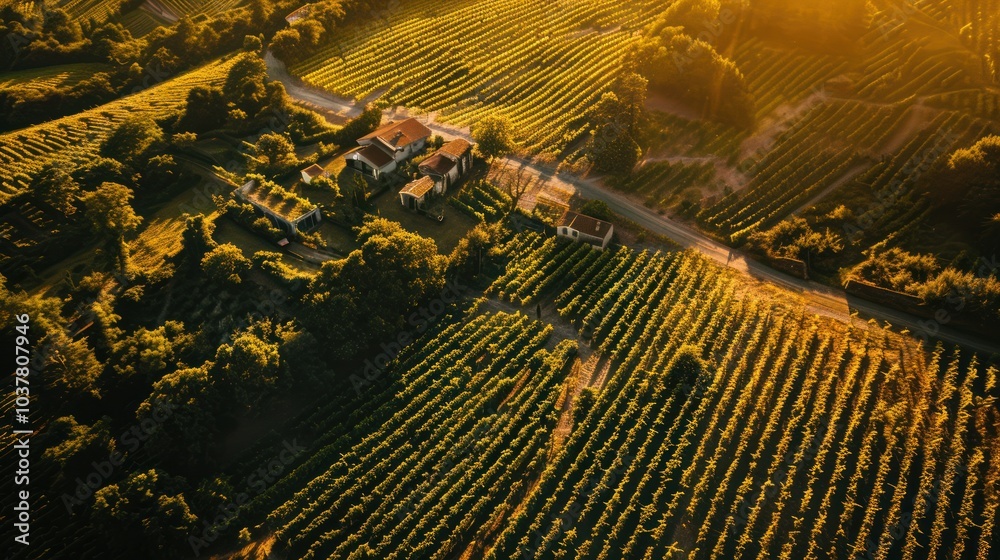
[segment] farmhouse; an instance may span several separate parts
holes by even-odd
[[[319,225],[322,220],[320,209],[313,204],[274,184],[259,184],[256,180],[252,179],[236,190],[234,194],[238,199],[250,204],[261,214],[269,220],[272,225],[291,236],[296,235],[301,232],[307,232]]]
[[[389,123],[362,137],[357,140],[360,147],[347,153],[345,157],[347,166],[370,175],[377,179],[395,170],[397,166],[425,148],[428,139],[432,133],[428,128],[414,118],[409,118],[402,121]]]
[[[595,218],[567,210],[557,225],[557,235],[577,241],[589,243],[603,250],[609,244],[613,234],[613,225]]]
[[[424,209],[427,202],[429,194],[435,186],[435,182],[429,177],[425,176],[408,183],[399,193],[402,205],[407,208],[413,210],[417,210]]]
[[[395,170],[397,166],[396,161],[388,154],[378,147],[371,145],[356,148],[345,155],[346,162],[348,167],[372,176],[376,179]]]
[[[432,155],[419,164],[418,169],[424,175],[433,179],[435,194],[442,194],[469,172],[472,166],[472,144],[464,139],[454,139],[443,146]]]
[[[325,177],[330,175],[321,165],[314,164],[302,170],[301,171],[302,181],[307,184],[311,184],[312,180],[323,175]]]

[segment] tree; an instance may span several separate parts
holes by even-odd
[[[185,332],[185,324],[175,321],[168,321],[154,329],[140,328],[131,334],[123,337],[113,344],[109,364],[117,375],[123,380],[129,380],[139,377],[144,384],[150,384],[159,379],[171,369],[176,369],[178,364],[195,343],[194,335]]]
[[[60,472],[66,474],[79,472],[89,467],[92,462],[105,459],[116,449],[115,441],[110,434],[111,419],[105,416],[90,426],[79,424],[73,415],[57,418],[47,426],[46,435],[52,443],[45,446],[45,450],[42,454],[42,459],[53,463],[59,467]]]
[[[278,175],[299,165],[299,161],[295,153],[295,146],[286,133],[271,132],[261,135],[250,151],[254,154],[249,161],[249,172],[270,176]]]
[[[641,150],[634,136],[635,122],[632,109],[622,102],[614,92],[605,92],[595,107],[589,112],[587,117],[593,128],[590,152],[596,169],[601,172],[617,174],[629,174],[638,161],[641,154]]]
[[[206,220],[203,215],[199,214],[194,216],[187,216],[185,222],[185,228],[182,233],[182,247],[180,255],[183,262],[189,265],[200,265],[206,254],[217,246],[212,236],[215,228],[214,221]]]
[[[1000,214],[1000,136],[993,135],[981,138],[970,147],[957,150],[950,155],[946,164],[928,173],[923,189],[932,201],[940,219],[949,223],[975,240],[979,249],[985,254],[994,254],[1000,251],[1000,232],[997,228]]]
[[[144,549],[147,557],[162,558],[176,558],[180,554],[187,554],[186,537],[195,529],[198,519],[191,511],[184,496],[188,484],[184,478],[168,476],[165,471],[154,469],[131,474],[124,481],[109,485],[96,491],[92,508],[95,521],[105,527],[105,533],[122,549]]]
[[[332,194],[333,197],[340,198],[341,194],[339,187],[336,181],[333,177],[323,176],[319,176],[312,179],[308,186],[310,188],[319,191],[323,191]]]
[[[251,35],[245,35],[243,43],[243,50],[247,52],[259,53],[263,48],[263,42],[261,36]]]
[[[204,132],[219,128],[225,124],[227,112],[225,98],[220,88],[207,86],[195,86],[189,91],[184,112],[178,123],[178,128],[185,131]]]
[[[217,419],[222,403],[209,370],[211,362],[198,367],[181,369],[165,375],[153,385],[151,393],[139,406],[136,412],[136,420],[155,426],[151,432],[143,434],[148,437],[144,447],[153,455],[165,460],[177,460],[180,453],[179,465],[199,464],[213,442],[217,429]]]
[[[236,109],[242,110],[251,118],[257,115],[267,104],[268,99],[267,78],[267,68],[263,59],[256,53],[245,52],[238,55],[228,73],[222,89],[224,99]]]
[[[43,364],[51,387],[67,399],[78,399],[85,396],[99,397],[100,393],[96,383],[103,369],[103,365],[98,360],[85,338],[74,340],[61,330],[50,332],[41,341],[43,352]]]
[[[217,351],[212,372],[218,393],[223,399],[230,400],[243,408],[249,409],[259,404],[262,399],[276,388],[281,371],[281,362],[278,344],[264,340],[252,332],[241,332],[234,336],[231,343],[221,346]]]
[[[404,230],[398,223],[379,218],[368,218],[359,230],[360,249],[351,252],[347,259],[326,262],[310,284],[305,300],[307,311],[304,319],[312,332],[336,358],[349,358],[379,339],[390,335],[404,327],[406,317],[422,302],[443,288],[446,258],[439,254],[434,241]]]
[[[707,117],[745,129],[752,127],[754,120],[754,102],[747,81],[736,65],[732,61],[718,53],[710,43],[679,32],[677,27],[654,27],[647,29],[647,36],[636,44],[626,56],[627,65],[635,65],[636,71],[649,80],[650,89],[685,102]]]
[[[779,257],[803,260],[812,268],[814,259],[831,256],[841,252],[844,247],[844,242],[842,237],[828,228],[821,232],[814,230],[804,218],[794,217],[780,222],[773,227],[767,230],[753,232],[748,238],[748,245],[772,257]]]
[[[164,146],[164,134],[161,128],[148,116],[128,118],[116,127],[112,133],[102,143],[100,149],[101,155],[114,159],[134,169],[141,169],[154,151]]]
[[[680,387],[689,393],[694,391],[697,387],[702,387],[711,382],[708,365],[702,358],[702,349],[696,346],[685,344],[679,348],[670,361],[663,378],[663,383],[669,387]]]
[[[91,222],[96,233],[109,237],[117,246],[117,264],[122,275],[127,272],[129,255],[126,237],[135,231],[143,220],[134,211],[130,204],[134,194],[129,188],[117,183],[104,182],[95,191],[84,194],[81,198],[88,218]]]
[[[488,115],[473,127],[472,134],[476,144],[476,148],[480,155],[491,162],[496,158],[505,156],[511,153],[516,146],[513,134],[513,125],[507,117],[498,115]]]
[[[299,31],[293,27],[289,27],[278,31],[272,38],[270,44],[270,49],[274,56],[287,64],[291,64],[298,61],[302,41]]]
[[[76,205],[80,189],[79,184],[63,168],[61,164],[48,164],[34,177],[30,187],[33,193],[41,200],[67,216],[73,215],[77,209]]]
[[[201,262],[203,271],[214,281],[224,284],[240,284],[241,276],[251,269],[252,263],[246,258],[238,247],[230,243],[226,243],[218,246],[209,251],[203,258]]]
[[[503,226],[499,223],[479,223],[463,237],[459,241],[448,257],[449,269],[457,273],[459,277],[471,278],[477,275],[482,271],[483,257],[495,243],[503,237]]]
[[[518,165],[513,162],[508,163],[495,161],[491,166],[491,173],[497,185],[509,198],[509,203],[506,212],[510,215],[517,207],[520,200],[534,182],[534,176],[526,165]]]

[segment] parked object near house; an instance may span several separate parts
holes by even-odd
[[[399,164],[409,159],[426,147],[428,138],[432,135],[431,130],[414,118],[409,118],[402,121],[391,122],[356,140],[360,147],[345,154],[346,166],[372,176],[377,179],[395,170]]]
[[[307,184],[311,184],[312,180],[321,176],[325,177],[330,175],[321,165],[314,164],[302,170],[301,169],[302,181]]]
[[[455,184],[471,170],[473,162],[472,149],[472,144],[466,140],[459,138],[446,143],[432,155],[419,164],[418,168],[422,175],[432,178],[434,182],[434,191],[437,195],[446,193],[449,187]]]
[[[292,236],[312,230],[320,224],[322,219],[321,211],[316,205],[289,192],[276,184],[264,185],[255,180],[251,180],[237,189],[234,194],[238,199],[250,204],[261,214],[269,220],[273,226]]]
[[[613,224],[588,216],[571,211],[567,211],[558,223],[556,235],[577,241],[589,243],[603,250],[610,242],[613,236]]]

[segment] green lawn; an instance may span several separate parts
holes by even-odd
[[[477,224],[477,220],[463,213],[442,201],[444,210],[445,220],[439,223],[426,216],[411,211],[402,206],[398,193],[403,185],[398,185],[381,194],[372,201],[375,207],[373,211],[382,217],[398,222],[405,228],[426,237],[432,238],[437,244],[439,252],[446,254],[450,253],[457,245],[460,239]],[[453,189],[451,195],[458,189]]]

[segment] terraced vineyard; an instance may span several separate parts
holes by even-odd
[[[404,2],[389,12],[373,14],[369,24],[350,26],[332,45],[291,69],[308,82],[345,96],[363,98],[376,93],[414,109],[438,112],[440,120],[469,126],[491,112],[504,112],[523,133],[522,141],[533,151],[562,149],[583,133],[582,114],[610,84],[608,78],[633,38],[633,34],[658,7],[655,1],[643,0],[625,5],[607,0],[592,2],[565,2],[555,11],[549,5],[521,0],[474,0],[446,6],[427,0]]]
[[[96,63],[78,63],[64,65],[52,66],[39,69],[32,69],[6,73],[0,76],[0,89],[16,87],[30,90],[34,90],[52,87],[62,87],[71,86],[83,80],[91,78],[94,74],[111,70],[108,65]]]
[[[51,161],[79,163],[93,159],[97,147],[116,125],[130,116],[145,114],[159,116],[178,110],[184,103],[189,90],[196,85],[221,83],[230,63],[217,61],[138,93],[72,116],[62,118],[25,129],[0,135],[0,202],[26,187],[30,179],[29,175]]]
[[[135,9],[120,15],[117,20],[129,30],[134,37],[141,37],[149,33],[158,26],[171,24],[185,17],[196,17],[202,15],[215,15],[237,7],[243,4],[243,0],[210,0],[203,2],[198,2],[191,0],[158,0],[160,1],[145,4]]]
[[[927,352],[915,341],[869,324],[854,326],[832,323],[746,290],[734,274],[693,253],[602,252],[533,234],[521,234],[501,249],[512,261],[487,293],[522,305],[551,300],[564,320],[572,321],[596,352],[581,369],[572,369],[573,345],[567,341],[542,351],[551,328],[517,315],[479,313],[451,323],[433,339],[416,344],[388,370],[397,385],[379,398],[365,433],[352,436],[337,428],[317,454],[285,480],[267,499],[301,488],[267,519],[279,541],[304,558],[348,557],[621,558],[932,558],[949,549],[959,558],[990,558],[1000,494],[1000,435],[996,431],[997,369],[972,355],[941,347]],[[598,390],[595,401],[567,415],[562,407],[588,383]],[[567,431],[559,438],[552,428],[566,423]]]

